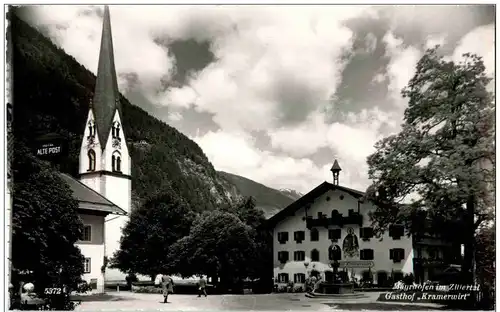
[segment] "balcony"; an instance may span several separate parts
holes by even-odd
[[[361,214],[354,212],[350,212],[348,216],[342,216],[342,214],[339,214],[334,217],[327,217],[326,215],[322,215],[322,216],[314,219],[312,216],[308,216],[305,221],[306,221],[306,227],[309,229],[313,227],[323,227],[327,228],[330,226],[337,226],[342,227],[345,225],[357,225],[362,226],[363,221],[363,217]]]

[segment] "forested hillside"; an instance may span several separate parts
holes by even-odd
[[[11,22],[13,78],[14,118],[13,126],[15,141],[22,140],[31,146],[38,135],[55,132],[68,137],[69,151],[62,162],[60,170],[76,176],[78,172],[78,157],[84,125],[95,84],[95,75],[37,31],[15,15],[10,15]],[[131,104],[123,95],[121,99],[124,119],[123,124],[132,160],[132,188],[136,205],[169,187],[186,200],[192,209],[199,211],[211,210],[218,206],[230,204],[240,197],[235,187],[220,177],[199,146],[180,132],[150,115],[140,108]]]
[[[295,192],[288,191],[280,191],[266,186],[249,179],[240,176],[225,172],[219,171],[218,173],[231,184],[234,184],[239,193],[246,197],[254,197],[256,207],[265,213],[266,217],[270,217],[293,202],[301,196]]]

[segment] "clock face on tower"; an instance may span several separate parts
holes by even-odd
[[[113,148],[117,149],[121,149],[121,141],[117,138],[113,138],[112,145]]]
[[[87,147],[88,149],[92,149],[94,148],[96,144],[95,143],[95,136],[88,136],[87,139]]]

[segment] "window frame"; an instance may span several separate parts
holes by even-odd
[[[305,261],[305,251],[299,250],[295,251],[294,252],[294,261],[298,262],[303,261]],[[298,257],[297,256],[297,255],[302,255]]]
[[[289,237],[288,232],[286,231],[280,231],[282,232],[278,232],[277,237],[279,243],[282,244],[286,244],[287,241],[288,243]]]
[[[312,228],[310,231],[310,241],[313,242],[318,242],[319,240],[319,230],[315,228]],[[314,232],[315,233],[314,235],[316,236],[313,236],[313,234]]]
[[[305,231],[301,231],[303,230],[299,231],[294,231],[294,240],[297,242],[295,243],[301,244],[305,239]]]
[[[90,274],[91,272],[91,259],[90,257],[88,258],[84,258],[84,274]]]
[[[289,274],[287,273],[279,273],[278,276],[278,283],[288,283],[289,281]],[[280,277],[287,277],[285,278],[281,279],[283,278]]]
[[[92,225],[88,224],[86,224],[83,226],[82,235],[79,241],[84,242],[92,242]],[[88,239],[86,239],[86,229],[90,229],[88,231]]]
[[[89,149],[87,154],[89,166],[87,170],[88,171],[95,171],[96,169],[96,154],[94,150],[93,149]]]
[[[369,248],[365,248],[360,250],[360,260],[374,260],[374,249]],[[368,257],[367,259],[366,255],[367,251],[371,251],[371,257]]]
[[[318,249],[312,249],[310,253],[311,259],[311,261],[315,262],[319,262],[320,260],[320,254]],[[313,257],[313,253],[315,255],[317,255],[317,257]]]
[[[296,273],[293,275],[294,279],[294,283],[298,283],[301,284],[305,283],[306,277],[307,276],[303,273]],[[298,278],[299,277],[301,278]]]

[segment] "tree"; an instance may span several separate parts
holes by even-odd
[[[13,215],[12,262],[15,272],[24,271],[33,271],[31,275],[37,292],[42,292],[45,287],[61,282],[72,289],[76,289],[84,271],[83,263],[84,259],[79,249],[75,244],[82,234],[83,225],[78,215],[78,203],[72,196],[72,192],[68,185],[60,178],[57,172],[46,163],[37,159],[23,143],[18,141],[15,145],[13,164],[14,179],[13,192]],[[21,279],[19,275],[14,274],[13,279]]]
[[[161,194],[150,200],[136,210],[133,211],[128,222],[123,231],[120,248],[116,253],[111,261],[111,267],[117,268],[125,272],[132,273],[137,273],[153,277],[157,274],[163,271],[171,260],[170,258],[176,256],[169,253],[169,247],[181,238],[189,234],[189,230],[194,218],[194,214],[182,199],[177,196],[171,189]]]
[[[476,239],[477,244],[476,251],[476,273],[478,277],[479,285],[481,285],[482,295],[484,304],[483,309],[490,309],[494,308],[495,280],[496,275],[495,270],[496,249],[495,230],[494,226],[486,226],[479,229]]]
[[[492,220],[493,207],[495,151],[494,144],[494,107],[492,94],[486,90],[491,79],[485,75],[485,68],[480,57],[464,53],[462,62],[458,63],[447,61],[437,54],[437,47],[427,51],[416,66],[416,73],[402,92],[403,97],[409,100],[408,107],[405,111],[401,132],[386,138],[376,143],[376,152],[368,157],[369,174],[372,184],[367,190],[367,198],[373,201],[379,207],[371,217],[377,234],[385,231],[390,223],[401,222],[405,224],[409,232],[416,229],[411,218],[424,210],[428,219],[457,222],[461,220],[465,255],[461,271],[466,273],[468,282],[472,282],[472,268],[474,249],[474,238],[476,230],[484,222]]]
[[[176,271],[185,276],[197,274],[203,274],[220,277],[221,284],[226,285],[231,284],[236,280],[240,280],[248,276],[251,257],[255,250],[255,246],[252,234],[252,229],[246,225],[236,216],[227,212],[216,211],[214,212],[206,212],[200,215],[195,221],[188,236],[181,239],[171,247],[170,253],[177,255],[170,263],[171,267],[171,271]]]
[[[252,229],[251,232],[255,247],[255,252],[248,256],[251,258],[248,277],[262,280],[264,282],[272,275],[272,271],[270,271],[273,266],[272,261],[272,235],[265,226],[266,220],[264,213],[256,208],[254,197],[247,197],[238,202],[233,209],[234,213],[246,224]]]

